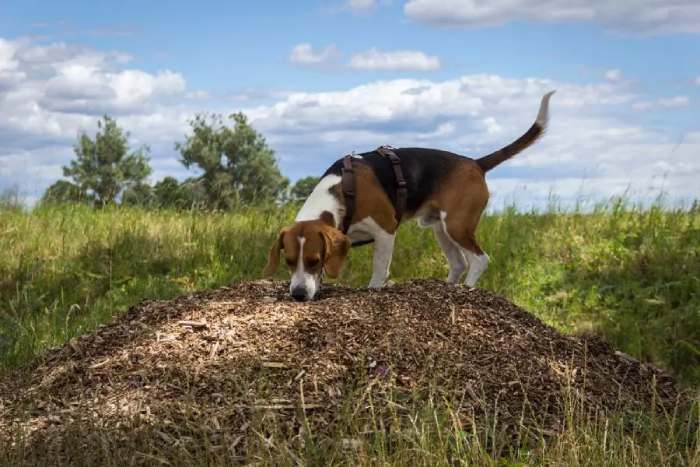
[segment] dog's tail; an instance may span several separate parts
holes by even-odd
[[[536,120],[530,128],[525,133],[512,143],[492,153],[477,159],[476,162],[484,172],[488,171],[522,151],[536,142],[545,132],[548,120],[548,115],[549,101],[555,90],[543,95]]]

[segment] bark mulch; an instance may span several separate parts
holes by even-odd
[[[165,301],[144,301],[117,320],[48,353],[32,366],[0,378],[0,438],[19,429],[29,436],[60,436],[63,430],[87,420],[105,429],[128,430],[140,424],[158,428],[164,439],[174,439],[187,428],[207,431],[211,443],[221,434],[240,433],[239,441],[249,435],[253,425],[262,419],[296,433],[306,429],[331,433],[340,418],[396,416],[428,399],[448,402],[463,423],[495,416],[502,426],[513,430],[529,425],[547,433],[555,433],[563,426],[565,399],[576,400],[583,412],[596,413],[675,402],[677,395],[673,380],[662,371],[621,354],[597,337],[564,336],[522,309],[488,291],[449,285],[437,280],[418,280],[376,291],[327,286],[318,300],[301,304],[290,300],[285,283],[266,281],[243,283]]]

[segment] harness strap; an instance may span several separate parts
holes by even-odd
[[[396,191],[396,219],[398,223],[400,223],[407,207],[407,184],[403,174],[400,157],[398,157],[390,146],[381,146],[376,150],[380,155],[388,157],[391,161],[394,173],[397,188]]]
[[[341,173],[341,182],[343,195],[345,203],[345,213],[341,223],[341,231],[345,234],[347,233],[351,223],[355,208],[355,182],[354,169],[352,163],[352,155],[346,155],[343,159],[343,165]]]
[[[354,170],[352,162],[353,156],[349,154],[343,157],[343,166],[341,170],[341,183],[343,195],[345,203],[345,213],[340,225],[340,229],[345,235],[348,231],[354,214],[356,201],[356,183]],[[392,164],[396,185],[396,197],[395,216],[398,223],[400,223],[407,207],[407,183],[405,179],[401,165],[401,161],[390,146],[382,146],[377,148],[376,152],[381,155],[389,158]]]

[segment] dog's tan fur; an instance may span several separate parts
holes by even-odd
[[[264,271],[264,275],[272,275],[278,267],[281,250],[284,251],[285,261],[291,270],[298,266],[300,252],[298,239],[304,237],[305,241],[302,261],[306,270],[311,273],[318,274],[323,269],[329,277],[334,278],[339,276],[346,256],[350,247],[350,240],[346,236],[323,220],[298,222],[288,229],[283,229],[280,233],[277,240],[269,250],[268,261]]]
[[[351,225],[369,217],[373,219],[382,229],[388,233],[393,234],[397,229],[399,225],[395,217],[395,209],[386,193],[381,186],[375,175],[369,167],[362,165],[355,165],[356,187],[356,208],[352,218]]]

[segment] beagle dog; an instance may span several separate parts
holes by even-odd
[[[475,232],[489,197],[485,176],[488,171],[535,143],[544,133],[548,119],[548,104],[553,91],[543,96],[536,120],[529,130],[512,143],[484,157],[473,159],[442,150],[415,148],[393,149],[400,162],[406,184],[405,209],[401,219],[397,219],[397,205],[396,176],[389,158],[376,151],[359,154],[352,158],[355,188],[353,208],[346,234],[340,231],[346,211],[342,178],[344,164],[342,159],[335,162],[324,174],[298,213],[294,224],[280,232],[270,249],[265,275],[272,275],[277,270],[281,251],[291,272],[290,295],[298,301],[312,300],[319,290],[323,274],[333,278],[338,276],[351,246],[374,242],[373,271],[369,288],[381,288],[388,278],[397,228],[401,222],[415,217],[421,226],[431,228],[449,263],[448,283],[458,283],[466,270],[465,285],[472,287],[487,268],[490,258],[476,243]]]

